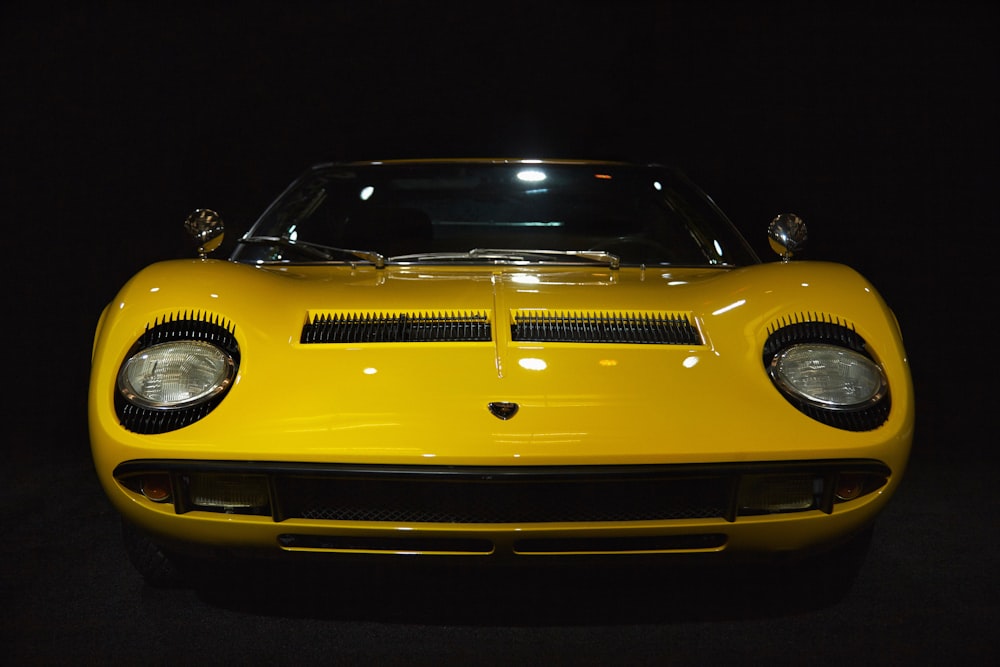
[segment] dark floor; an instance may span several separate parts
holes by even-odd
[[[869,558],[851,592],[839,602],[819,602],[811,589],[790,590],[778,580],[768,582],[695,570],[676,576],[652,566],[595,569],[480,572],[359,568],[290,572],[272,567],[257,568],[234,584],[175,590],[150,589],[132,569],[119,545],[117,519],[95,481],[82,428],[53,425],[51,434],[73,442],[54,444],[16,430],[8,443],[1,508],[5,537],[2,547],[3,640],[6,665],[108,664],[163,665],[212,664],[436,664],[645,665],[681,664],[862,665],[992,665],[1000,655],[996,626],[1000,608],[996,572],[996,495],[956,417],[923,400],[912,464],[899,491],[882,517]],[[918,397],[939,393],[918,382]]]

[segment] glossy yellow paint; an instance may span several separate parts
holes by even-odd
[[[195,512],[179,517],[119,487],[110,473],[122,461],[150,458],[386,464],[509,465],[667,464],[864,458],[882,461],[894,472],[889,484],[873,496],[839,507],[833,516],[818,513],[742,519],[724,526],[732,546],[783,550],[855,529],[872,519],[897,486],[908,456],[914,425],[912,382],[896,319],[873,287],[853,270],[837,264],[810,262],[773,263],[737,269],[562,267],[291,266],[256,267],[215,260],[179,260],[151,265],[126,284],[104,313],[95,338],[89,408],[94,459],[101,481],[115,505],[128,517],[164,537],[222,540],[241,546],[274,547],[276,535],[300,525],[322,534],[322,522],[284,522]],[[113,406],[116,375],[124,356],[146,327],[160,318],[205,312],[233,323],[243,359],[230,395],[206,418],[187,427],[158,435],[130,434],[119,425]],[[761,350],[771,326],[804,317],[821,317],[853,326],[867,342],[888,377],[893,406],[888,422],[872,432],[848,432],[820,424],[797,411],[774,389],[762,365]],[[702,345],[634,345],[512,342],[509,335],[511,314],[527,310],[602,312],[676,312],[689,314],[704,338]],[[300,332],[311,312],[395,312],[487,312],[494,336],[490,342],[439,343],[299,344]],[[502,540],[516,531],[561,533],[581,526],[422,526],[393,527],[430,534],[487,531]],[[714,532],[722,521],[664,524],[652,532]],[[514,401],[521,406],[515,418],[501,422],[486,409],[490,401]],[[584,529],[594,534],[650,533],[650,526],[601,524]],[[337,534],[385,531],[386,526],[339,524]],[[227,523],[225,539],[214,533],[217,522]]]

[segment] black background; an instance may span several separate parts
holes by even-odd
[[[4,557],[5,629],[14,656],[25,662],[197,662],[202,650],[224,662],[343,656],[347,662],[408,661],[589,663],[728,662],[750,655],[790,664],[852,658],[907,665],[957,656],[987,665],[996,656],[995,501],[992,485],[993,336],[998,170],[998,11],[986,2],[748,2],[692,1],[288,2],[179,3],[7,3],[0,12],[0,76],[5,259],[8,276],[3,319],[6,442],[2,453]],[[919,407],[913,466],[875,547],[882,560],[842,606],[807,614],[662,616],[649,598],[610,618],[606,604],[587,614],[532,616],[511,601],[506,613],[464,619],[442,612],[456,597],[397,619],[376,613],[303,619],[268,608],[245,611],[189,594],[150,592],[128,570],[114,541],[114,522],[89,467],[85,407],[91,338],[100,310],[134,271],[155,260],[192,255],[180,227],[193,208],[214,207],[228,223],[227,248],[286,183],[312,162],[429,156],[616,158],[674,163],[703,185],[768,260],[765,225],[778,212],[796,211],[810,226],[808,258],[847,262],[871,279],[898,313],[911,359]],[[316,632],[336,632],[340,640],[295,653]]]

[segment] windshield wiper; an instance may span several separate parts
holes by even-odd
[[[325,261],[332,261],[336,259],[335,254],[354,256],[368,261],[374,264],[376,268],[384,268],[386,260],[385,256],[375,251],[342,248],[301,241],[294,241],[284,236],[249,236],[239,239],[237,243],[275,245],[313,258]]]
[[[433,261],[449,260],[458,261],[471,259],[500,261],[507,262],[542,260],[553,258],[579,258],[595,262],[606,263],[613,271],[620,268],[620,257],[602,250],[551,250],[529,249],[494,249],[476,248],[465,252],[437,252],[417,253],[390,257],[392,261],[402,260]]]

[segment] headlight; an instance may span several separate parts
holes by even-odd
[[[775,386],[789,403],[810,418],[835,428],[851,431],[870,431],[881,427],[888,419],[891,409],[891,397],[887,377],[866,342],[852,326],[832,318],[783,320],[770,329],[762,351],[764,369]]]
[[[148,326],[127,354],[118,372],[114,394],[114,406],[122,427],[131,432],[143,434],[160,434],[186,427],[206,417],[219,405],[233,385],[239,369],[241,353],[233,325],[214,314],[197,312],[165,317]]]
[[[157,344],[141,350],[126,360],[118,375],[118,389],[128,402],[144,407],[155,409],[172,409],[181,408],[209,400],[227,389],[235,373],[235,362],[229,354],[212,344],[195,340],[179,340]]]
[[[799,344],[787,348],[773,357],[769,370],[772,378],[781,390],[814,406],[830,409],[858,409],[876,403],[886,392],[886,382],[881,369],[874,361],[859,353],[841,346],[825,344]]]

